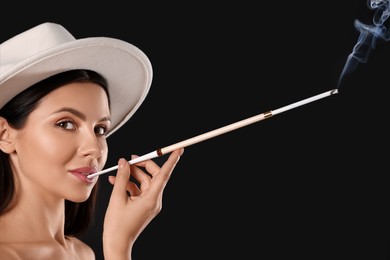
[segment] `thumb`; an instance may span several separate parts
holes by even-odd
[[[124,197],[122,198],[127,199],[127,187],[130,177],[130,165],[125,159],[121,158],[118,161],[118,168],[115,180],[114,186],[112,192],[111,197],[115,196],[120,197]]]

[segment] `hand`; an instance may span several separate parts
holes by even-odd
[[[176,165],[184,151],[183,148],[172,152],[167,160],[161,168],[154,162],[150,160],[131,165],[123,158],[119,159],[118,164],[119,165],[116,176],[109,176],[109,182],[114,185],[105,216],[103,231],[103,248],[106,259],[110,259],[110,256],[123,257],[119,259],[131,259],[131,252],[133,244],[143,230],[162,209],[162,198],[164,189]],[[129,180],[131,175],[136,179],[139,185]],[[141,168],[145,169],[145,173]]]

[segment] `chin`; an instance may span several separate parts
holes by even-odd
[[[72,195],[67,197],[66,199],[73,202],[77,203],[81,203],[86,201],[90,196],[90,192],[87,194],[72,194]]]

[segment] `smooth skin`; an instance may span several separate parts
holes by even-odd
[[[72,83],[56,89],[43,98],[37,108],[29,115],[26,125],[20,130],[12,128],[4,118],[0,117],[0,149],[10,155],[16,183],[16,196],[10,208],[0,218],[0,259],[67,259],[96,259],[93,250],[78,238],[64,236],[64,201],[69,200],[77,202],[86,201],[99,177],[95,177],[91,183],[85,182],[72,172],[78,169],[85,167],[99,171],[105,166],[108,150],[105,134],[110,125],[110,114],[107,97],[103,89],[92,83]],[[109,182],[114,185],[104,220],[103,247],[105,260],[129,260],[134,243],[142,231],[162,209],[162,198],[164,189],[183,151],[179,149],[171,153],[162,167],[150,160],[131,166],[124,157],[118,160],[119,165],[116,176],[109,176]],[[131,174],[140,184],[139,188],[129,180]]]

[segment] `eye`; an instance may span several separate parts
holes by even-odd
[[[105,126],[99,126],[95,127],[95,133],[99,135],[105,135],[107,132],[107,127]]]
[[[66,130],[75,130],[76,128],[76,126],[74,122],[67,120],[63,120],[65,121],[61,121],[57,123],[56,122],[56,126],[60,127]]]

